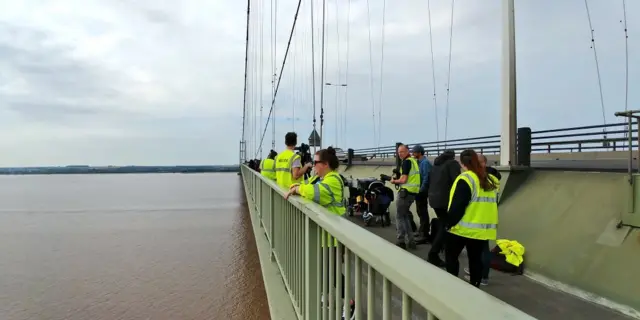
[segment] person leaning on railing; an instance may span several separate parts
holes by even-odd
[[[292,185],[289,191],[285,195],[286,200],[292,195],[300,195],[304,198],[312,201],[322,206],[332,213],[341,216],[345,215],[346,209],[344,202],[344,182],[337,170],[340,163],[336,155],[336,151],[331,147],[326,148],[315,153],[313,164],[316,175],[310,179],[308,183],[296,184]],[[332,236],[328,236],[327,239],[322,238],[322,247],[324,248],[326,242],[330,243],[330,246],[337,247],[338,243],[334,237],[331,245]],[[344,298],[344,288],[346,285],[344,279],[344,275],[342,275],[342,298]],[[352,316],[355,309],[354,302],[350,300],[350,307]],[[336,285],[336,277],[334,277],[334,288]],[[337,254],[337,250],[334,250],[334,254]],[[343,318],[345,313],[343,309]]]
[[[469,263],[470,283],[478,288],[482,279],[483,267],[483,252],[488,245],[488,240],[495,240],[497,235],[498,215],[496,180],[488,175],[481,163],[477,153],[473,150],[469,149],[461,152],[460,159],[463,171],[455,180],[451,189],[447,215],[445,223],[449,233],[446,238],[445,247],[445,258],[446,268],[449,273],[457,277],[459,272],[459,255],[466,246]]]
[[[260,173],[265,177],[272,180],[276,180],[275,161],[275,157],[277,156],[277,152],[273,150],[270,150],[270,152],[267,158],[261,161],[260,166]]]

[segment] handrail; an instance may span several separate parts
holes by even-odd
[[[312,202],[296,196],[290,197],[288,201],[284,199],[285,190],[243,164],[241,170],[245,186],[254,196],[259,188],[260,202],[262,202],[265,186],[270,198],[270,208],[275,208],[275,202],[289,203],[304,220],[305,230],[295,230],[295,228],[285,228],[280,231],[286,234],[266,234],[271,242],[276,237],[293,241],[299,241],[300,232],[304,233],[305,240],[313,238],[309,230],[315,225],[335,237],[348,251],[356,256],[356,266],[358,257],[383,276],[383,287],[391,293],[391,288],[386,286],[385,279],[396,285],[407,297],[403,296],[403,304],[411,298],[439,319],[535,319],[521,311],[451,275],[362,228],[343,218],[330,213],[324,208]],[[282,214],[290,214],[289,209],[272,213],[260,213],[263,219],[266,215],[270,216],[269,229],[273,230],[273,219]],[[311,294],[309,285],[313,280],[315,271],[306,269],[306,294]],[[302,245],[307,260],[320,248]],[[299,319],[306,319],[309,314],[300,310]],[[308,311],[311,306],[306,305],[300,309]],[[283,278],[288,276],[281,266]],[[403,320],[407,315],[403,305]],[[296,303],[292,294],[292,303]],[[246,183],[253,178],[253,182]],[[262,203],[258,207],[265,207]],[[350,282],[348,275],[346,282]],[[288,236],[293,233],[293,238]]]
[[[622,151],[628,149],[626,135],[629,131],[626,122],[594,125],[533,131],[531,132],[532,148],[532,153],[549,153],[560,151],[580,152],[584,150],[595,151]],[[440,153],[446,149],[453,149],[458,152],[464,149],[483,149],[487,153],[500,153],[500,135],[495,135],[428,142],[410,144],[410,146],[421,144],[427,154]],[[354,154],[360,157],[365,156],[373,157],[395,155],[395,146],[386,146],[355,149]],[[638,128],[632,128],[632,135],[638,135]],[[579,137],[585,137],[582,139],[574,139]]]

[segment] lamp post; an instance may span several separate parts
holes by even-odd
[[[327,82],[326,81],[325,86],[329,86],[336,87],[336,91],[335,120],[335,138],[336,144],[335,142],[335,147],[338,147],[338,98],[337,91],[338,87],[347,87],[347,84],[341,83],[333,83]]]

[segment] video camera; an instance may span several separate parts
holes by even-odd
[[[301,158],[301,165],[304,166],[304,165],[313,161],[310,150],[310,146],[306,144],[302,143],[301,142],[300,146],[294,148],[300,156]],[[309,169],[304,173],[304,178],[307,179],[309,178],[311,173],[311,169]]]
[[[392,177],[388,175],[384,174],[380,174],[380,180],[384,182],[387,182],[392,180]]]

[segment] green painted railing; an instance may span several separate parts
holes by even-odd
[[[530,319],[534,318],[413,255],[343,218],[332,214],[316,204],[298,197],[282,198],[285,191],[246,166],[242,166],[241,170],[249,205],[254,207],[254,217],[259,219],[270,244],[271,262],[277,264],[298,319],[341,319],[345,309],[345,319],[350,319],[349,299],[356,302],[355,319],[443,319]],[[336,247],[321,247],[321,239],[327,234],[334,236],[341,244]],[[344,300],[339,294],[344,286]],[[341,270],[345,280],[339,275]]]

